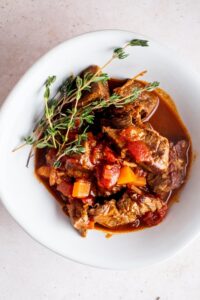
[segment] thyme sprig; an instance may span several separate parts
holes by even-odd
[[[27,144],[32,146],[32,148],[43,148],[48,147],[57,149],[57,159],[54,165],[56,167],[60,167],[60,159],[65,155],[80,154],[85,152],[84,143],[87,139],[87,132],[89,125],[94,123],[95,111],[106,108],[112,105],[119,107],[131,103],[137,99],[142,92],[147,91],[151,91],[157,87],[158,83],[154,82],[142,88],[134,88],[127,97],[122,97],[115,93],[110,96],[109,99],[101,99],[92,102],[84,106],[79,106],[79,102],[84,91],[90,92],[92,83],[100,82],[103,84],[109,80],[109,76],[102,71],[114,60],[117,59],[125,59],[128,55],[125,48],[132,46],[140,46],[144,47],[148,46],[148,41],[145,40],[133,39],[120,48],[115,48],[110,59],[94,73],[87,72],[81,76],[71,76],[66,80],[64,81],[55,97],[51,98],[51,92],[50,88],[56,79],[56,76],[49,76],[45,83],[44,99],[45,107],[45,113],[37,125],[32,134],[24,139],[25,143],[19,147],[17,149],[22,147]],[[32,151],[30,152],[29,158],[31,157]],[[71,138],[71,133],[73,133],[73,138]]]

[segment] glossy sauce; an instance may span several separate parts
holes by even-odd
[[[191,163],[192,153],[192,145],[191,141],[190,136],[177,111],[175,104],[171,98],[166,92],[161,89],[156,89],[158,90],[152,92],[157,94],[159,98],[159,105],[156,111],[153,115],[148,121],[153,127],[157,131],[162,135],[168,138],[169,141],[176,142],[182,139],[189,141],[190,147],[188,153],[187,177]],[[120,227],[109,229],[104,227],[100,225],[95,225],[95,228],[107,232],[117,233],[131,231],[140,230],[147,227],[140,226],[136,229],[133,225],[135,224],[127,224],[129,225],[118,226]],[[60,193],[54,187],[50,187],[47,179],[41,177],[35,172],[38,178],[45,186],[49,191],[59,202],[63,207],[65,203]],[[35,158],[35,170],[45,163],[45,151],[37,148]],[[109,82],[109,87],[111,91],[115,88],[123,85],[126,81],[126,79],[122,80],[116,79],[111,79]],[[169,205],[178,200],[179,195],[184,185],[181,186],[181,187],[173,192],[172,193],[169,198]],[[184,180],[187,181],[187,178]]]

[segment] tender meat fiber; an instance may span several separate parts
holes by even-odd
[[[88,204],[84,204],[82,201],[75,199],[74,199],[70,202],[72,203],[67,204],[67,208],[70,218],[72,224],[80,233],[84,238],[86,236],[89,222],[88,213],[88,209],[89,205]]]
[[[140,127],[132,126],[128,128],[123,130],[113,129],[109,127],[104,127],[103,129],[108,135],[117,145],[121,150],[123,147],[123,153],[129,153],[134,158],[136,162],[147,169],[153,173],[161,173],[166,171],[168,167],[169,155],[169,143],[168,139],[162,136],[157,132],[153,129],[148,127]]]
[[[84,143],[85,152],[80,157],[80,163],[83,167],[83,168],[91,170],[95,169],[94,168],[94,164],[91,157],[91,154],[97,143],[97,142],[92,134],[93,133],[88,133],[87,136],[88,140]]]
[[[64,175],[65,177],[65,172],[59,170],[49,166],[45,166],[45,165],[37,169],[37,174],[42,177],[50,179],[49,180],[49,184],[50,186],[54,186],[56,184],[60,184],[63,179]]]
[[[102,188],[98,186],[98,189],[96,191],[96,196],[103,197],[107,197],[113,195],[114,198],[115,196],[115,194],[122,190],[123,188],[124,190],[124,186],[122,185],[116,185],[108,189]]]
[[[110,139],[111,137],[111,140],[115,142],[118,147],[118,148],[122,149],[125,145],[126,144],[125,140],[120,137],[120,132],[122,131],[118,129],[114,129],[110,127],[103,127],[103,132],[107,134]]]
[[[101,123],[102,126],[110,126],[113,128],[122,129],[132,125],[133,121],[132,112],[133,108],[132,103],[131,105],[127,105],[122,108],[116,108],[113,106],[110,107],[102,114]]]
[[[189,148],[189,144],[187,141],[183,140],[178,142],[174,145],[170,143],[169,162],[169,166],[166,172],[155,176],[154,174],[149,174],[148,178],[148,182],[149,184],[152,188],[155,193],[159,194],[164,195],[172,190],[179,188],[183,183],[186,175],[187,159],[187,153]]]
[[[74,158],[67,158],[65,164],[66,175],[69,177],[80,178],[84,179],[88,179],[91,175],[91,171],[85,168],[80,164],[78,159]]]
[[[151,215],[155,217],[159,210],[164,208],[164,206],[166,211],[167,209],[166,205],[158,198],[154,196],[150,195],[139,195],[133,192],[131,196],[127,193],[125,193],[122,198],[118,201],[114,200],[107,201],[102,205],[96,205],[96,207],[89,210],[89,215],[93,217],[94,222],[109,228],[125,225],[130,223],[134,223],[138,219],[140,219],[148,213],[151,212],[155,214]]]
[[[53,165],[56,160],[56,149],[53,149],[53,148],[49,150],[48,151],[46,154],[45,159],[46,157],[46,162],[48,166],[53,166]]]
[[[57,190],[62,193],[62,195],[68,198],[68,199],[71,198],[72,198],[72,194],[73,186],[71,183],[64,180],[62,180],[57,186]]]
[[[79,106],[83,106],[89,103],[98,99],[108,99],[109,95],[109,91],[108,84],[107,82],[103,83],[102,82],[98,82],[96,83],[92,83],[91,86],[91,90],[89,91],[84,91],[83,95],[80,100],[79,102]],[[82,76],[83,78],[84,74],[89,73],[93,74],[97,73],[100,69],[101,68],[96,65],[93,65],[84,70],[81,76]],[[101,72],[97,75],[99,75],[103,72]]]
[[[131,117],[133,123],[137,124],[145,121],[153,114],[158,106],[159,102],[159,98],[156,94],[155,92],[147,92],[145,91],[141,93],[141,95],[133,103],[125,106],[121,109],[122,108],[113,110],[113,125],[118,126],[115,128],[121,128],[126,127],[131,125],[130,123],[130,119]],[[121,87],[116,88],[115,87],[114,92],[122,97],[126,97],[131,94],[131,92],[135,89],[144,87],[146,84],[140,81],[134,80],[135,79],[130,79]],[[122,121],[122,119],[126,119],[127,123]],[[114,116],[114,115],[118,116],[117,120]]]

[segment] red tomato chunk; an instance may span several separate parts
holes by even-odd
[[[104,154],[105,160],[109,161],[107,162],[113,163],[117,161],[117,158],[112,150],[111,150],[107,145],[104,150]]]
[[[108,189],[112,187],[116,184],[120,174],[120,166],[116,164],[111,165],[109,164],[105,164],[107,165],[103,165],[103,167],[99,167],[97,170],[98,185],[101,187]]]
[[[150,151],[146,144],[142,141],[134,141],[132,142],[128,142],[127,147],[130,153],[135,159],[138,162],[148,160],[150,156]]]

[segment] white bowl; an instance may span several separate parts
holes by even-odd
[[[28,168],[25,167],[26,159],[29,151],[28,147],[14,153],[10,151],[20,143],[20,139],[29,133],[33,125],[34,118],[41,110],[44,82],[48,75],[58,75],[55,88],[59,86],[64,78],[70,75],[72,71],[76,73],[92,64],[102,65],[111,55],[113,48],[117,47],[134,38],[145,38],[135,33],[117,30],[107,30],[84,34],[61,44],[49,52],[33,65],[22,78],[10,94],[2,108],[0,123],[0,187],[2,201],[9,212],[30,235],[45,246],[62,255],[75,261],[98,267],[116,269],[124,269],[145,266],[165,259],[173,255],[191,241],[200,232],[200,185],[199,181],[200,175],[200,163],[198,155],[192,166],[188,181],[181,194],[179,203],[173,205],[164,221],[156,227],[136,232],[115,235],[107,240],[104,233],[95,230],[89,231],[87,238],[80,237],[70,224],[69,219],[64,215],[60,206],[43,186],[35,177],[33,171],[33,160]],[[200,80],[197,74],[185,66],[185,62],[180,60],[178,56],[153,41],[149,39],[149,47],[133,47],[127,50],[130,54],[127,59],[113,62],[106,71],[113,77],[130,77],[147,68],[148,73],[145,79],[152,81],[157,80],[166,91],[172,96],[189,131],[193,142],[193,150],[196,154],[200,146],[199,122],[200,110]]]

